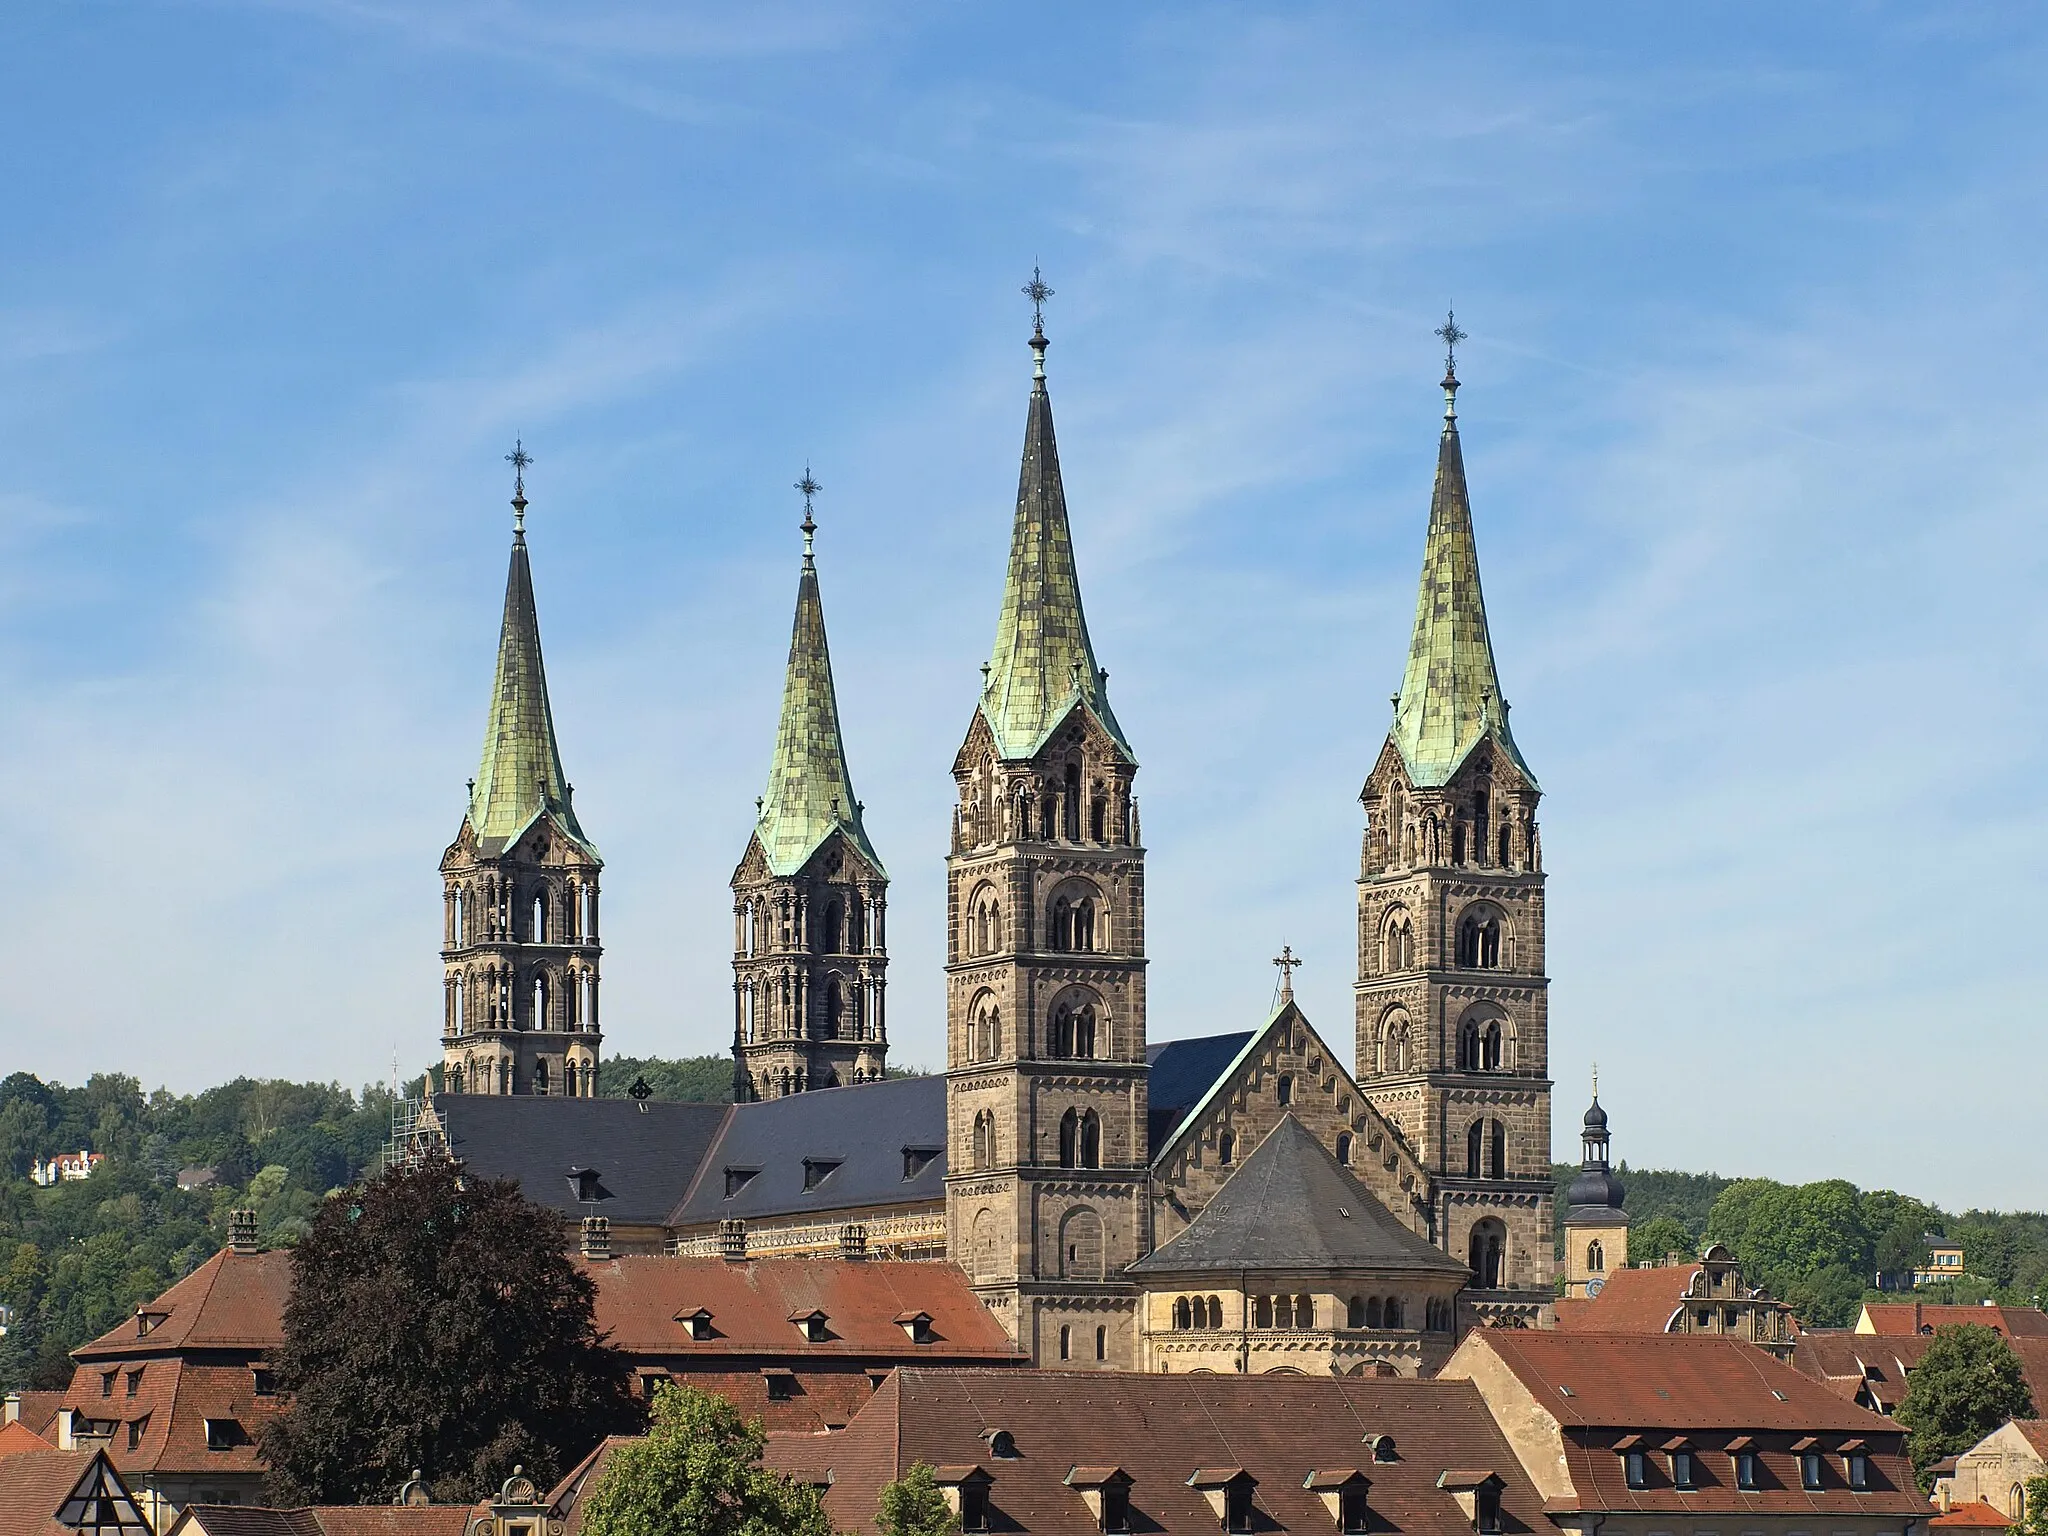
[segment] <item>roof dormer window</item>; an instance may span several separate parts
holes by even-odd
[[[802,1165],[804,1174],[803,1187],[806,1192],[817,1190],[841,1165],[843,1159],[805,1158]]]
[[[713,1337],[712,1314],[707,1308],[700,1307],[679,1312],[675,1320],[680,1323],[692,1340],[705,1340]]]
[[[937,1160],[941,1149],[929,1147],[904,1147],[903,1152],[903,1180],[908,1181],[916,1178]]]
[[[751,1168],[728,1167],[724,1169],[725,1193],[724,1199],[732,1199],[744,1189],[759,1173],[759,1169]]]
[[[908,1311],[897,1315],[895,1320],[914,1344],[924,1345],[934,1342],[935,1336],[931,1329],[931,1314],[921,1311]]]
[[[796,1325],[806,1342],[813,1343],[829,1342],[831,1335],[827,1329],[828,1315],[818,1308],[803,1312],[793,1312],[788,1319]]]

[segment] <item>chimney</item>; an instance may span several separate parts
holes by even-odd
[[[64,1408],[59,1411],[55,1423],[57,1434],[57,1449],[67,1451],[77,1449],[75,1430],[76,1409]]]
[[[253,1209],[237,1209],[229,1211],[228,1224],[228,1249],[238,1255],[252,1255],[259,1252],[257,1215]]]
[[[0,1417],[0,1423],[10,1424],[20,1421],[21,1399],[19,1392],[9,1392],[4,1398],[4,1417]]]
[[[608,1217],[590,1215],[582,1218],[581,1225],[580,1251],[583,1258],[589,1261],[608,1261],[612,1256]]]
[[[854,1261],[863,1260],[867,1257],[867,1228],[864,1222],[850,1222],[841,1227],[839,1237],[840,1257],[844,1260]]]
[[[748,1247],[745,1219],[727,1218],[719,1220],[718,1229],[719,1250],[721,1258],[729,1262],[744,1262],[748,1257]]]

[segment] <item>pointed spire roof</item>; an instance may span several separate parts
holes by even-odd
[[[515,487],[515,524],[497,664],[480,768],[471,790],[468,822],[486,853],[496,853],[514,841],[543,813],[550,814],[564,832],[596,856],[575,816],[556,741],[543,666],[537,612],[524,529],[523,450],[516,450],[522,474]]]
[[[1030,343],[1035,359],[1033,390],[1029,402],[1011,550],[997,632],[980,703],[1002,757],[1013,760],[1033,756],[1077,702],[1085,704],[1128,756],[1131,751],[1107,699],[1107,676],[1098,665],[1087,630],[1060,471],[1044,363],[1047,345],[1041,317]],[[1051,295],[1036,274],[1025,292],[1038,304]]]
[[[1443,382],[1446,405],[1411,647],[1395,710],[1392,737],[1416,786],[1431,787],[1446,783],[1480,739],[1491,735],[1534,785],[1535,781],[1510,734],[1486,619],[1470,505],[1455,412],[1456,379],[1453,355]],[[1452,346],[1463,337],[1452,321],[1440,332]]]
[[[884,871],[864,828],[862,809],[851,784],[840,725],[818,580],[811,546],[815,530],[809,496],[818,489],[807,470],[799,489],[806,489],[805,546],[776,747],[755,831],[773,875],[794,875],[834,830],[842,832],[879,873]]]
[[[1402,1225],[1290,1110],[1242,1163],[1182,1232],[1128,1270],[1131,1274],[1255,1270],[1370,1270],[1444,1274],[1467,1274],[1464,1265]]]

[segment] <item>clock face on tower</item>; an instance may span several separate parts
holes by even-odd
[[[1588,1280],[1586,1284],[1586,1294],[1589,1299],[1597,1297],[1604,1290],[1605,1280],[1597,1277]]]

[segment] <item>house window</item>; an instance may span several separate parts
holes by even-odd
[[[1756,1473],[1757,1465],[1755,1453],[1746,1451],[1737,1454],[1734,1459],[1734,1469],[1736,1485],[1739,1491],[1755,1491],[1757,1487]]]
[[[263,1367],[255,1367],[252,1371],[254,1393],[259,1396],[272,1396],[276,1392],[275,1377],[273,1370]]]
[[[1113,1480],[1100,1489],[1101,1507],[1100,1529],[1106,1533],[1122,1533],[1130,1531],[1129,1487]]]
[[[1671,1473],[1674,1487],[1681,1490],[1691,1490],[1695,1488],[1693,1457],[1690,1452],[1682,1451],[1671,1452]]]
[[[1228,1484],[1225,1489],[1226,1529],[1231,1532],[1250,1532],[1253,1528],[1253,1485],[1250,1479],[1241,1477]]]
[[[144,1368],[133,1368],[127,1372],[125,1387],[126,1396],[131,1399],[136,1397],[144,1374]]]
[[[807,1191],[816,1190],[841,1165],[839,1160],[814,1159],[808,1158],[803,1160],[804,1178],[803,1188]]]
[[[766,1376],[766,1395],[769,1401],[782,1402],[793,1400],[797,1394],[797,1384],[795,1376],[789,1373],[775,1373]]]
[[[101,1398],[112,1398],[114,1385],[119,1374],[118,1370],[110,1370],[101,1372]]]
[[[917,1177],[936,1160],[939,1154],[937,1148],[903,1148],[904,1169],[903,1178],[907,1181]]]
[[[230,1418],[206,1418],[204,1424],[206,1449],[210,1451],[225,1451],[233,1449],[243,1443],[242,1427],[238,1420]]]
[[[1496,1536],[1501,1531],[1500,1510],[1500,1491],[1497,1485],[1490,1481],[1476,1490],[1476,1527],[1481,1536]]]
[[[1352,1153],[1353,1137],[1349,1132],[1341,1132],[1336,1139],[1336,1157],[1341,1166],[1350,1166]]]
[[[1600,1273],[1604,1271],[1604,1252],[1603,1245],[1597,1238],[1589,1243],[1586,1253],[1586,1267],[1589,1273]]]
[[[971,1482],[960,1486],[960,1510],[962,1530],[966,1532],[983,1532],[989,1530],[989,1504],[987,1487],[977,1482]]]
[[[1807,1491],[1819,1490],[1822,1486],[1822,1455],[1817,1452],[1801,1453],[1800,1459],[1802,1486]]]
[[[1059,1359],[1066,1360],[1071,1358],[1071,1329],[1067,1326],[1061,1326],[1059,1334]]]
[[[1845,1456],[1845,1472],[1849,1486],[1854,1491],[1868,1491],[1868,1457],[1860,1451],[1850,1453]]]
[[[1648,1487],[1647,1458],[1643,1452],[1632,1450],[1624,1455],[1624,1469],[1626,1486],[1631,1489],[1642,1489]]]
[[[128,1424],[127,1449],[134,1452],[139,1449],[149,1422],[149,1415],[146,1414]]]
[[[1339,1493],[1339,1531],[1349,1536],[1367,1531],[1369,1526],[1369,1509],[1366,1489],[1354,1486],[1341,1489]]]

